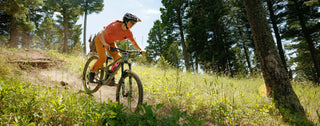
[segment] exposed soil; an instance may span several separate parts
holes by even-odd
[[[61,87],[61,90],[73,90],[80,93],[84,93],[84,90],[81,76],[83,75],[71,71],[65,68],[67,62],[62,59],[59,60],[50,58],[46,53],[40,50],[20,50],[12,54],[6,54],[9,55],[8,63],[14,63],[19,64],[20,68],[23,70],[22,77],[26,82],[30,82],[32,84],[55,87]],[[102,86],[97,92],[93,94],[99,102],[107,102],[109,98],[111,101],[115,102],[116,87]]]

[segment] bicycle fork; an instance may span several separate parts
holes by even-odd
[[[128,74],[127,71],[124,70],[124,63],[120,64],[122,65],[121,67],[122,75],[121,80],[122,88],[121,86],[122,90],[122,93],[123,97],[128,97],[129,95],[129,98],[131,98],[132,94],[132,77],[128,75],[125,74]],[[129,91],[127,92],[125,92],[126,86],[124,80],[125,82],[124,77],[125,76],[129,76]],[[129,71],[131,71],[131,63],[127,63],[129,67]],[[130,99],[128,100],[131,101]]]

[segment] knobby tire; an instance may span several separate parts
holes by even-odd
[[[91,94],[97,91],[102,85],[97,83],[90,83],[89,80],[89,73],[91,69],[93,64],[98,60],[98,56],[93,56],[89,58],[86,63],[83,71],[83,86],[85,90],[85,91],[87,94]],[[99,68],[97,72],[96,73],[95,79],[99,81],[103,79],[104,75],[104,70],[100,68]],[[94,88],[91,88],[92,87]]]
[[[137,112],[139,111],[139,107],[138,106],[142,104],[143,100],[143,89],[141,81],[137,74],[131,71],[127,70],[126,69],[126,73],[120,78],[117,88],[116,95],[116,99],[119,104],[123,104],[124,106],[128,108],[129,111],[133,112]],[[125,86],[125,92],[127,93],[129,89],[129,80],[130,76],[132,79],[132,87],[139,88],[137,89],[133,89],[132,94],[133,97],[127,96],[123,96],[122,87],[124,84]],[[129,99],[133,102],[131,105],[128,103],[131,103]],[[122,83],[123,82],[125,83]]]

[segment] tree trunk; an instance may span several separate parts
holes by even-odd
[[[179,13],[178,11],[178,18],[179,16],[178,22],[180,34],[182,47],[183,51],[183,54],[185,63],[186,71],[190,71],[189,60],[187,49],[185,42],[184,36],[182,20],[180,11]]]
[[[83,39],[83,49],[85,55],[86,53],[86,33],[87,19],[87,5],[88,7],[87,3],[88,4],[86,1],[85,9],[84,22],[84,26]]]
[[[63,51],[65,54],[68,50],[68,18],[66,16],[67,12],[64,13],[66,14],[63,14],[63,28],[64,26],[63,33],[64,33],[63,42],[64,43],[63,46]],[[65,7],[64,10],[64,11],[68,11],[67,10]]]
[[[245,41],[242,37],[242,32],[240,28],[238,28],[239,32],[239,36],[241,36],[242,46],[245,54],[246,60],[250,74],[253,74],[253,70],[252,69],[249,55],[247,47],[245,43]]]
[[[64,42],[63,47],[63,51],[65,54],[68,50],[68,40],[67,42],[68,38],[67,40],[68,30],[68,22],[66,21],[64,21],[64,31],[63,29],[64,35],[63,42]]]
[[[29,49],[31,45],[31,37],[30,33],[26,32],[25,32],[22,37],[22,41],[21,42],[22,48],[27,49]]]
[[[281,60],[284,66],[284,67],[288,73],[288,71],[287,66],[285,58],[284,51],[282,47],[281,37],[280,36],[279,29],[276,22],[276,16],[274,14],[273,6],[273,2],[271,2],[275,0],[267,0],[268,9],[270,14],[270,17],[272,24],[276,39],[277,42],[277,46]]]
[[[249,69],[250,74],[253,74],[253,70],[252,69],[249,55],[248,50],[244,41],[242,41],[244,51],[246,59],[247,64]]]
[[[25,39],[26,37],[25,42],[25,48],[29,49],[31,46],[32,41],[31,43],[32,40],[32,35],[31,34],[32,30],[30,28],[30,32],[25,32]],[[31,22],[30,19],[31,16],[29,12],[29,14],[27,18],[28,22]]]
[[[185,43],[184,34],[182,27],[181,25],[179,29],[180,29],[181,44],[182,44],[183,53],[185,64],[186,70],[189,71],[190,71],[189,60],[189,59],[187,52],[186,48],[187,50],[187,48]]]
[[[199,62],[198,64],[199,61],[198,60],[199,56],[197,50],[195,53],[195,65],[196,73],[199,73],[198,68]]]
[[[15,17],[11,16],[10,32],[10,37],[8,45],[9,48],[17,48],[18,46],[17,32],[17,28],[16,19]]]
[[[22,48],[27,49],[29,49],[31,45],[31,33],[27,31],[22,31],[22,41],[21,42]],[[29,14],[27,18],[28,22],[30,22],[30,16]]]
[[[299,125],[303,125],[307,120],[305,112],[298,98],[293,89],[286,71],[281,61],[279,54],[276,49],[270,29],[267,21],[265,12],[262,6],[261,0],[244,0],[243,3],[247,11],[248,18],[250,26],[251,27],[256,49],[258,54],[261,65],[261,67],[266,86],[268,86],[271,88],[272,92],[273,101],[286,121]]]
[[[315,46],[310,35],[306,26],[306,23],[304,19],[304,15],[300,12],[301,10],[299,6],[300,6],[297,0],[294,0],[294,2],[296,9],[298,12],[298,16],[300,24],[302,29],[303,35],[305,39],[308,44],[308,45],[311,55],[314,65],[314,66],[316,70],[316,77],[314,81],[314,82],[319,83],[320,71],[320,69],[317,57],[317,53],[315,47]],[[305,6],[303,5],[302,5],[301,6]]]

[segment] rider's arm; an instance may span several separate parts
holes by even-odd
[[[137,41],[131,41],[131,42],[134,46],[136,49],[140,50],[142,55],[144,55],[146,52],[140,48],[136,42]]]
[[[145,51],[140,48],[135,40],[132,41],[130,40],[132,44],[133,44],[135,48],[141,51],[141,55],[143,55],[147,52]]]
[[[131,42],[135,48],[141,51],[142,50],[136,42],[137,41],[131,41]]]
[[[141,51],[142,50],[137,43],[133,37],[132,33],[133,32],[129,31],[128,36],[128,38],[131,42],[135,48]]]
[[[131,31],[129,29],[129,33],[128,38],[136,49],[140,50],[142,55],[144,55],[146,52],[140,48],[136,41],[134,39]]]

